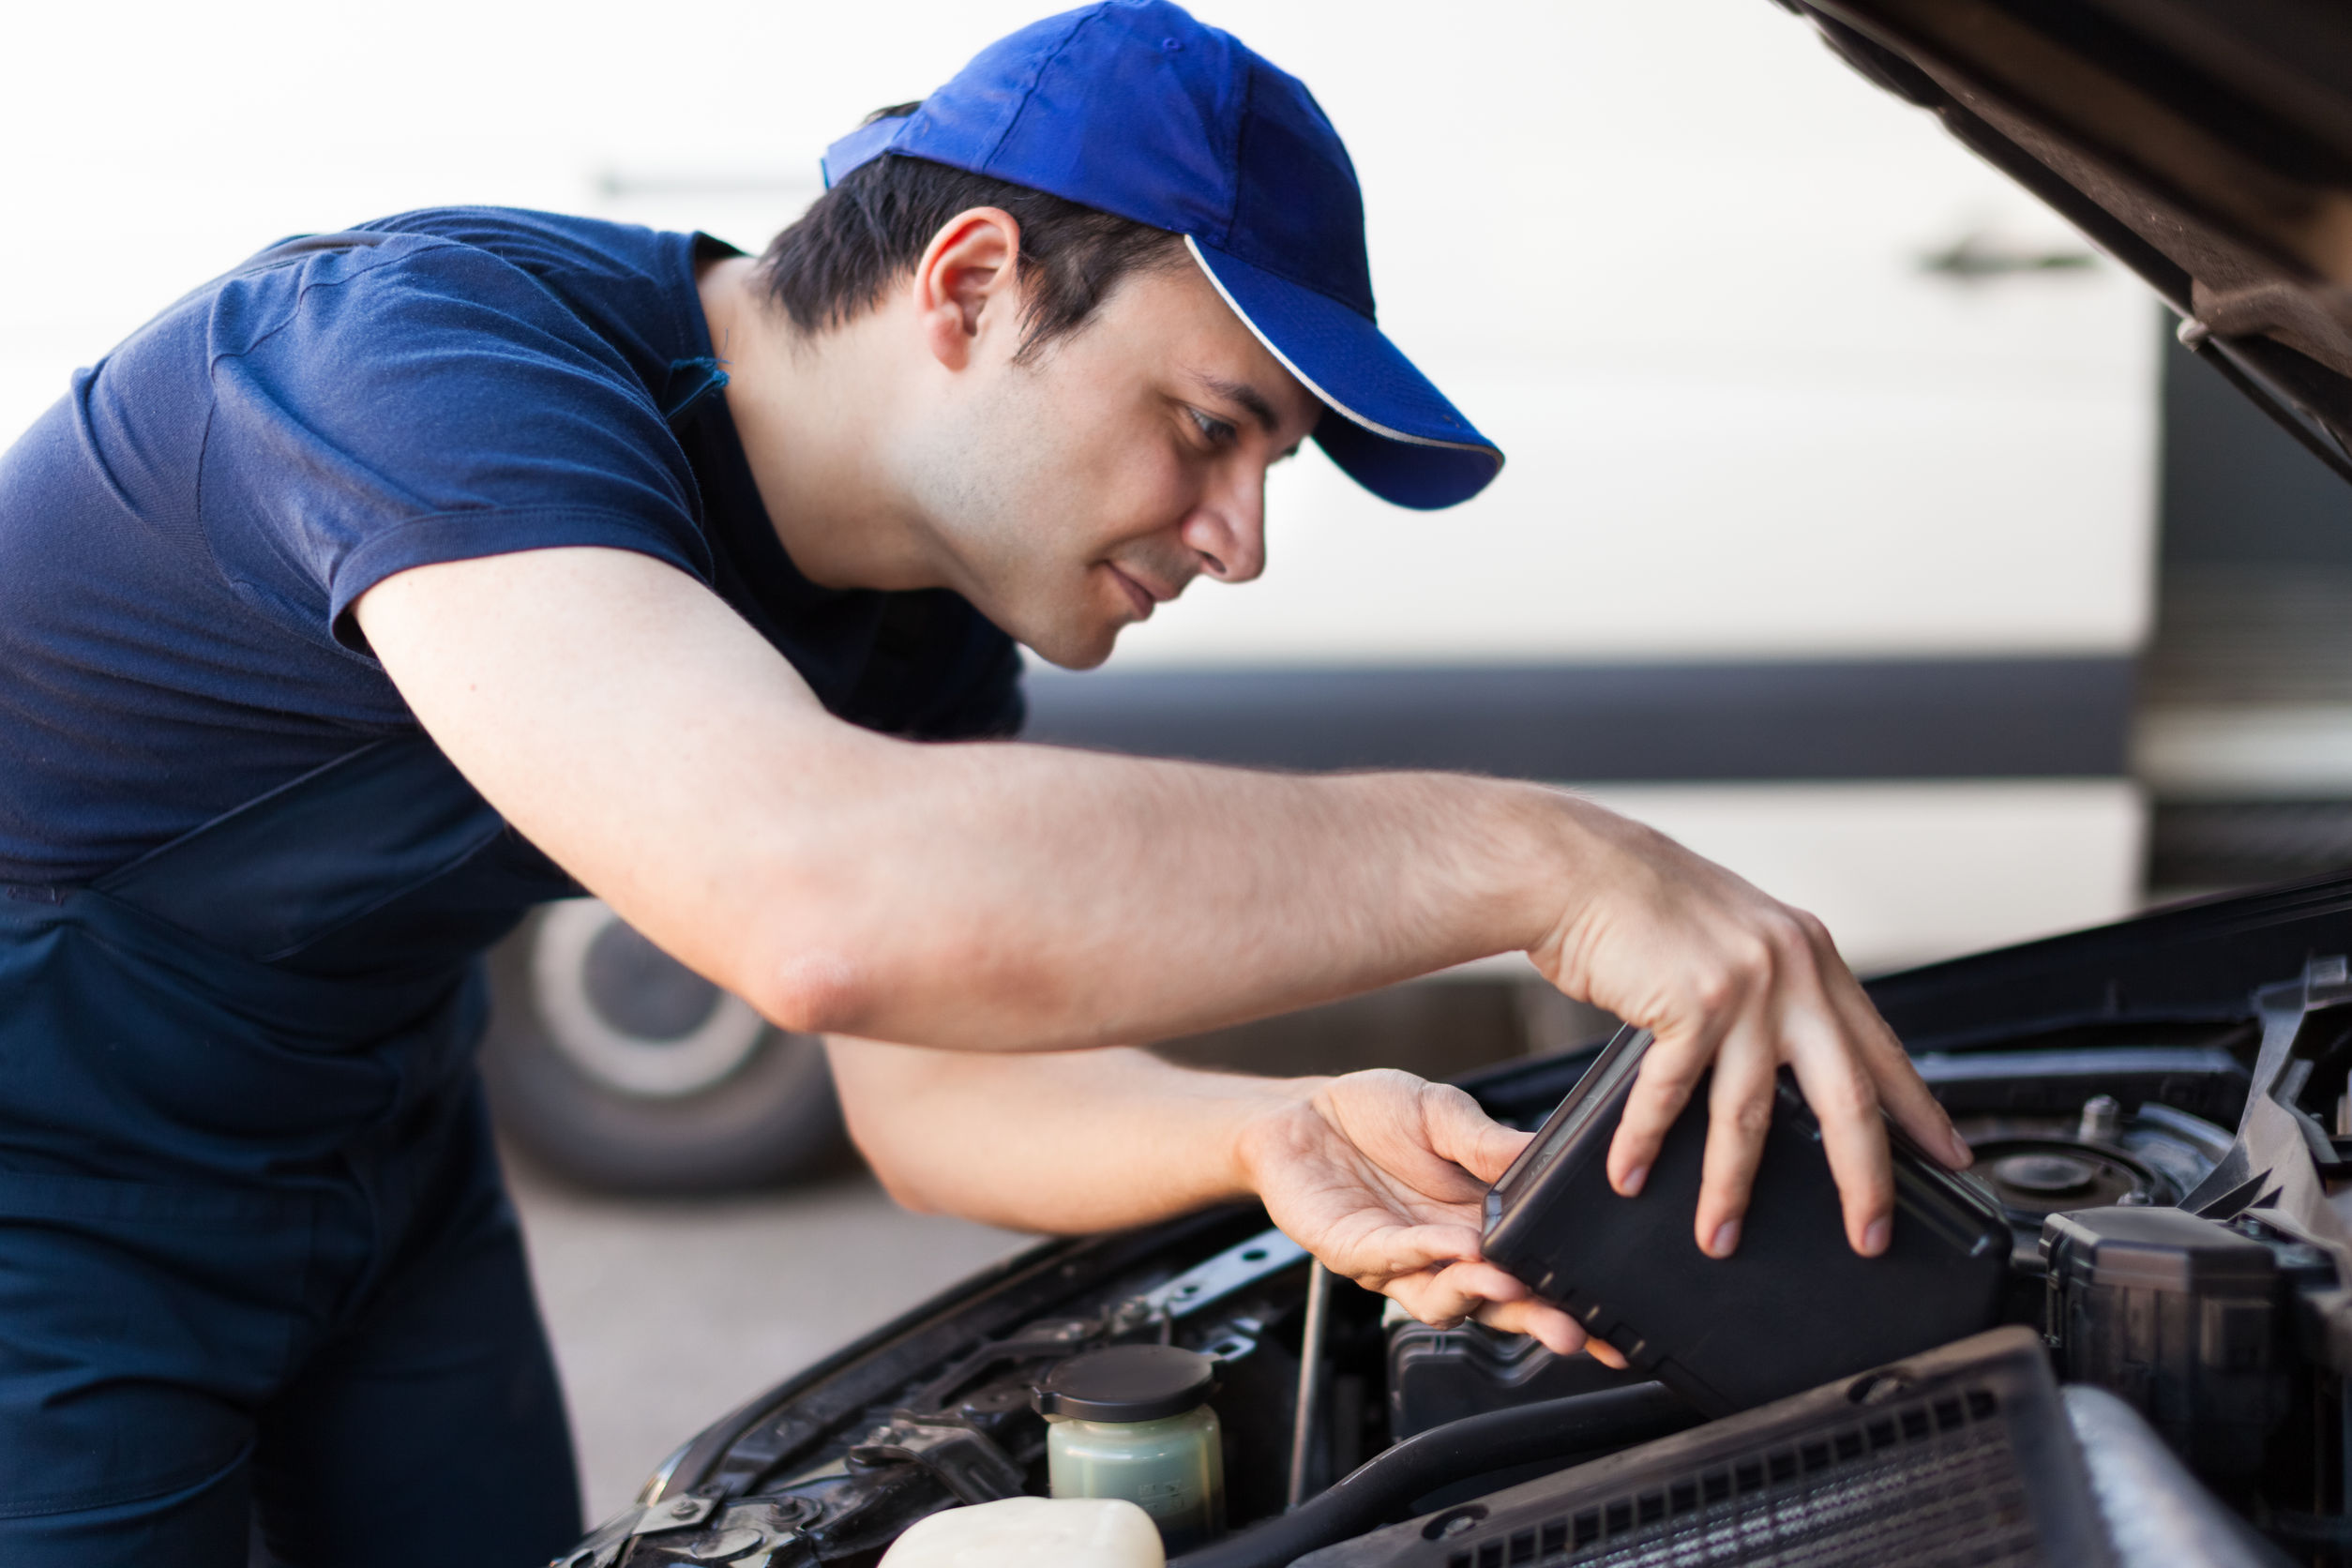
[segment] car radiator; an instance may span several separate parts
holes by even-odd
[[[2114,1562],[2087,1474],[2040,1343],[2028,1329],[2004,1328],[1662,1440],[1371,1533],[1301,1559],[1299,1568],[1495,1568],[1528,1562],[1614,1568],[1726,1564],[1786,1568],[1879,1568],[1888,1564],[2095,1568]]]

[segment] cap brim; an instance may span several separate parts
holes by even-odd
[[[1501,451],[1477,431],[1369,319],[1340,302],[1186,236],[1186,247],[1223,298],[1265,347],[1328,409],[1314,436],[1339,467],[1374,494],[1407,508],[1438,509],[1468,500],[1489,484],[1503,463]]]

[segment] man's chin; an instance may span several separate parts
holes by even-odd
[[[1097,628],[1071,628],[1044,635],[1018,638],[1026,648],[1057,668],[1077,671],[1095,669],[1104,663],[1113,652],[1121,626],[1113,625]]]

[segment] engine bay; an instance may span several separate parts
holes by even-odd
[[[1889,979],[1874,992],[1966,1138],[2014,1242],[1993,1330],[1713,1421],[1658,1382],[1473,1324],[1435,1329],[1320,1270],[1256,1210],[1226,1209],[1133,1232],[1043,1244],[936,1300],[741,1409],[684,1446],[628,1509],[560,1560],[568,1568],[677,1563],[871,1565],[910,1524],[941,1509],[1046,1491],[1047,1425],[1032,1407],[1037,1382],[1075,1354],[1112,1345],[1169,1344],[1214,1358],[1226,1489],[1224,1536],[1170,1560],[1188,1568],[1410,1563],[1481,1568],[1521,1562],[2342,1562],[2352,1554],[2344,1375],[2352,1344],[2339,1190],[2352,1191],[2352,972],[2317,942],[2352,937],[2352,879],[2184,909]],[[1498,1119],[1532,1128],[1553,1111],[1600,1054],[1599,1045],[1477,1074],[1464,1083]],[[2133,1555],[2132,1529],[2165,1517],[2163,1556]]]

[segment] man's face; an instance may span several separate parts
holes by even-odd
[[[957,396],[907,451],[910,476],[939,539],[957,567],[956,586],[996,624],[1054,664],[1089,669],[1108,658],[1118,634],[1202,575],[1235,583],[1255,579],[1263,568],[1265,471],[1308,434],[1323,409],[1238,319],[1187,256],[1129,276],[1074,334],[1051,342],[1031,364],[1015,363],[1018,335],[1000,330],[982,345]]]

